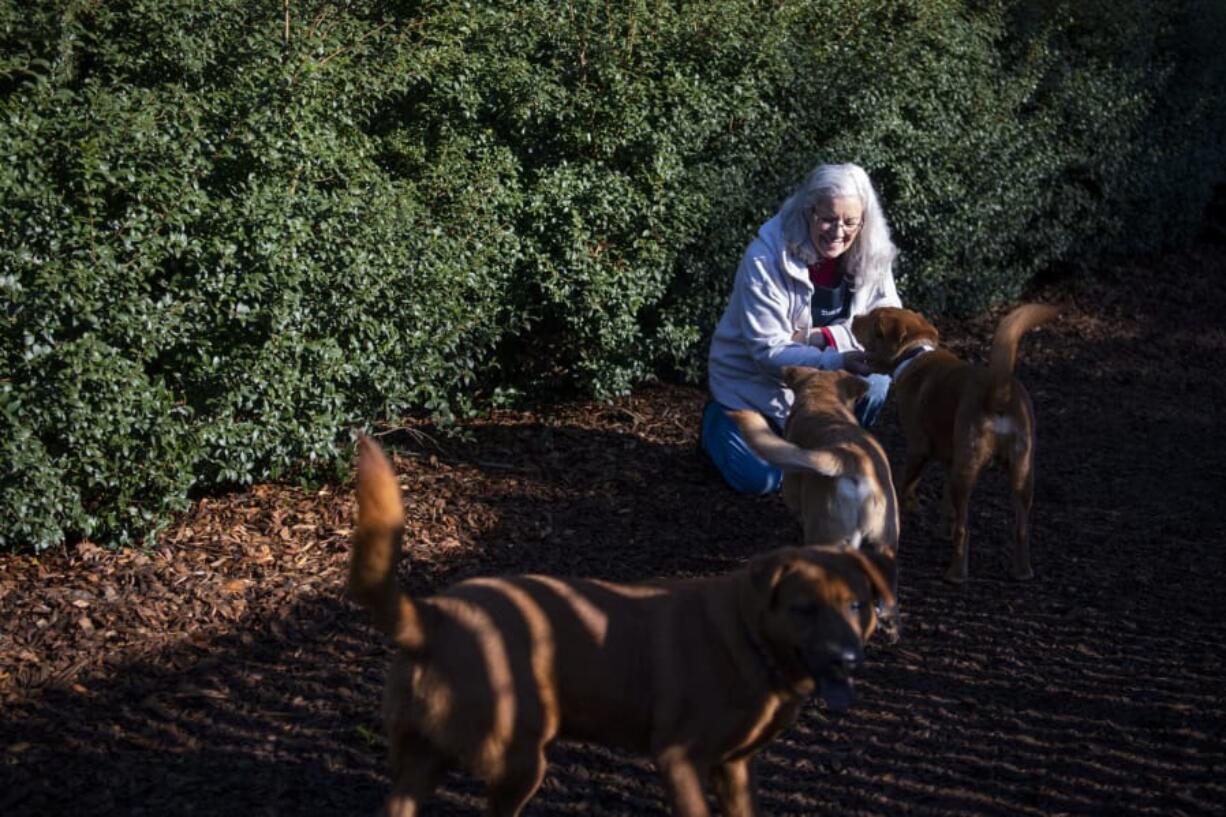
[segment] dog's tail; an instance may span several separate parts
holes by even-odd
[[[737,425],[748,445],[767,462],[785,471],[800,472],[815,472],[828,477],[839,477],[845,469],[838,456],[829,451],[804,449],[783,438],[773,430],[762,415],[753,410],[736,410],[727,412]]]
[[[1004,404],[1011,398],[1012,376],[1016,366],[1017,352],[1021,336],[1029,330],[1053,320],[1058,314],[1057,307],[1041,304],[1024,304],[1014,309],[1003,318],[996,329],[990,353],[989,369],[991,374],[991,403],[993,408]]]
[[[387,457],[371,438],[363,436],[358,442],[357,489],[358,518],[353,540],[348,588],[352,598],[371,611],[376,626],[390,635],[397,645],[407,649],[419,649],[425,645],[425,639],[417,607],[398,585],[394,569],[400,553],[404,527],[404,514],[399,486]]]

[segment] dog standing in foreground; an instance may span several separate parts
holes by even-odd
[[[743,410],[729,412],[749,446],[765,460],[784,471],[781,491],[785,504],[802,525],[803,544],[840,546],[865,550],[882,569],[896,592],[899,513],[888,457],[876,439],[857,422],[854,406],[867,390],[866,381],[852,374],[804,367],[785,367],[782,375],[795,397],[781,438],[758,412]]]
[[[650,755],[661,773],[674,814],[690,817],[709,815],[704,790],[710,785],[724,815],[747,817],[757,813],[751,759],[761,747],[794,721],[805,698],[817,690],[830,708],[844,708],[852,702],[852,674],[862,660],[864,643],[876,628],[876,603],[893,608],[893,595],[878,571],[858,552],[786,547],[754,558],[746,569],[717,577],[635,585],[531,575],[467,580],[426,598],[412,599],[398,588],[394,570],[403,537],[403,505],[390,463],[372,439],[360,440],[357,474],[358,517],[351,558],[350,592],[397,645],[385,688],[384,717],[389,744],[393,787],[387,812],[398,817],[415,815],[445,769],[456,763],[486,782],[490,815],[517,815],[539,787],[546,767],[545,750],[556,737],[586,740]]]
[[[934,459],[946,466],[947,478],[943,513],[953,544],[952,558],[943,578],[957,584],[968,576],[968,501],[981,469],[995,456],[1007,464],[1015,514],[1014,541],[1011,575],[1019,581],[1033,577],[1029,539],[1029,515],[1033,501],[1035,424],[1033,404],[1027,391],[1014,374],[1019,340],[1026,331],[1055,319],[1058,309],[1049,305],[1027,304],[1015,308],[1001,320],[995,332],[988,367],[975,366],[938,347],[939,332],[918,313],[898,308],[881,308],[853,319],[853,332],[876,370],[893,373],[895,398],[906,442],[905,467],[898,491],[908,512],[917,509],[916,487],[926,463]]]

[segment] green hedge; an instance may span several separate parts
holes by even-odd
[[[0,2],[0,293],[5,309],[0,385],[0,548],[38,550],[82,535],[112,544],[148,541],[192,492],[334,467],[347,429],[425,409],[443,419],[523,396],[621,393],[648,376],[702,378],[706,337],[721,311],[737,260],[755,228],[815,161],[859,161],[879,183],[901,247],[900,282],[906,300],[940,315],[1014,297],[1039,270],[1185,242],[1196,228],[1213,180],[1226,178],[1226,11],[1218,0],[848,0],[839,4],[713,0],[700,4],[539,0],[422,3],[175,0]]]

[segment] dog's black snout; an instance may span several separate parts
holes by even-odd
[[[849,674],[859,668],[864,659],[863,651],[858,647],[835,644],[829,644],[830,662]]]

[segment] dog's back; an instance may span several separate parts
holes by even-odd
[[[636,699],[644,690],[658,686],[648,669],[659,666],[644,655],[655,642],[659,622],[670,614],[661,608],[679,603],[677,597],[661,588],[626,588],[600,581],[535,575],[467,579],[417,603],[430,619],[429,638],[445,648],[430,650],[410,694],[421,710],[436,696],[465,702],[464,711],[452,710],[435,719],[414,718],[416,728],[437,745],[444,746],[484,778],[494,778],[511,742],[542,746],[558,736],[595,740],[630,751],[648,751],[653,711]]]

